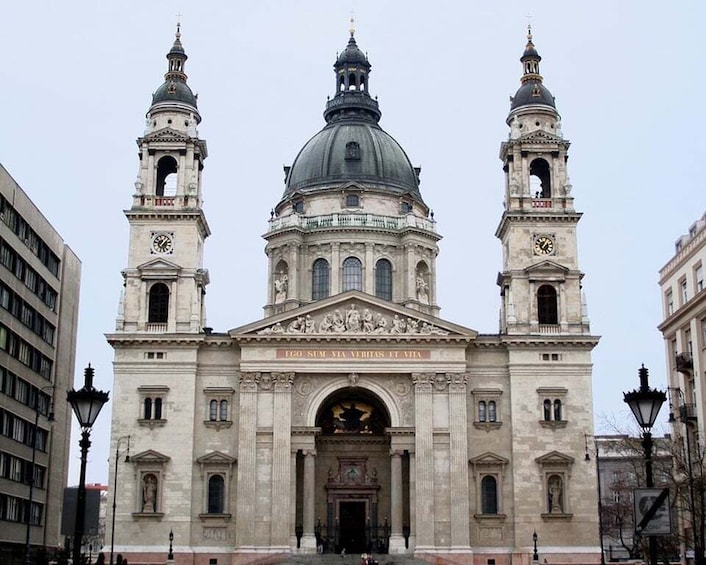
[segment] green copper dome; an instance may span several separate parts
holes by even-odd
[[[398,142],[378,125],[381,115],[377,101],[368,94],[368,77],[371,66],[367,58],[358,47],[352,32],[346,48],[338,57],[334,66],[336,78],[336,95],[327,102],[324,115],[327,125],[306,143],[297,156],[288,172],[283,201],[295,194],[303,194],[339,188],[343,185],[355,182],[367,187],[401,196],[405,195],[423,203],[419,190],[419,180],[417,171]]]

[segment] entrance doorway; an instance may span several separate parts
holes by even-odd
[[[366,501],[340,501],[339,506],[339,515],[340,533],[339,542],[341,551],[344,547],[347,553],[360,553],[366,551]]]

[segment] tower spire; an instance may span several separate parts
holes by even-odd
[[[539,64],[541,58],[536,49],[533,40],[531,24],[528,24],[527,39],[525,50],[520,60],[523,64],[524,68],[524,73],[521,79],[522,85],[529,81],[535,81],[542,82],[542,77],[539,73]]]

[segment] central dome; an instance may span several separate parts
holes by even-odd
[[[347,47],[336,60],[334,67],[336,78],[336,95],[327,102],[324,115],[327,125],[304,145],[287,173],[285,190],[282,200],[286,201],[294,196],[340,188],[353,182],[370,189],[408,197],[423,204],[419,189],[418,169],[414,167],[398,142],[381,128],[378,123],[381,115],[377,101],[370,96],[368,90],[368,75],[371,67],[366,55],[359,50],[352,33]]]
[[[406,154],[397,141],[376,124],[365,121],[343,120],[328,125],[308,141],[297,156],[289,172],[285,196],[293,191],[308,192],[329,188],[336,185],[353,181],[402,194],[408,194],[412,197],[420,200],[417,174]]]

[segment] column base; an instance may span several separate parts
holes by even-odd
[[[388,550],[389,554],[404,554],[410,552],[405,546],[405,539],[403,535],[399,534],[391,534],[389,541],[389,548]]]
[[[316,553],[317,549],[316,538],[314,534],[303,534],[301,539],[300,548],[300,553]]]

